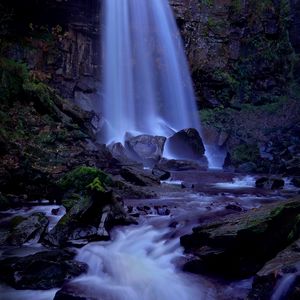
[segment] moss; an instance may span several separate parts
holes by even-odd
[[[25,220],[27,219],[21,216],[16,216],[10,220],[10,227],[13,228],[17,227],[17,226]]]
[[[254,162],[258,160],[260,156],[258,147],[255,145],[242,144],[237,146],[236,146],[232,152],[231,155],[232,162],[235,164],[239,164],[247,162]]]
[[[111,180],[109,176],[105,173],[99,169],[94,167],[81,166],[76,168],[67,174],[62,178],[59,180],[58,185],[65,190],[85,191],[87,190],[89,185],[92,184],[97,177],[102,186],[108,184],[106,185],[111,185]]]
[[[101,192],[105,192],[105,190],[99,178],[100,177],[96,177],[87,187],[93,191]]]
[[[66,209],[68,212],[79,200],[80,202],[81,197],[82,196],[78,194],[74,194],[74,193],[70,195],[67,198],[62,200],[62,204]]]
[[[22,63],[17,62],[13,60],[2,57],[0,57],[0,103],[5,104],[9,104],[21,95],[23,90],[22,86],[24,82],[27,82],[29,77],[29,73],[26,65]]]

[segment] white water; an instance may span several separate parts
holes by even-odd
[[[200,123],[191,79],[180,35],[171,9],[167,0],[105,0],[103,14],[104,21],[102,58],[103,62],[103,90],[104,96],[102,109],[105,122],[104,131],[104,142],[108,143],[117,142],[123,143],[128,132],[133,135],[144,134],[159,135],[168,137],[178,130],[192,127],[201,132]],[[212,167],[217,167],[216,163],[211,159],[213,156],[208,153],[209,162]],[[166,154],[172,157],[172,152]]]
[[[98,295],[99,299],[114,300],[188,300],[215,299],[209,289],[205,289],[201,284],[201,279],[182,273],[174,267],[174,260],[182,257],[182,251],[177,240],[173,240],[167,241],[164,237],[168,230],[159,230],[149,225],[143,225],[139,226],[120,229],[115,232],[113,242],[103,243],[96,243],[90,244],[81,249],[77,257],[77,260],[86,262],[89,266],[89,270],[88,274],[76,279],[71,283],[85,290],[89,295],[94,297]]]
[[[233,189],[254,188],[255,188],[255,184],[256,180],[253,176],[247,175],[248,176],[241,177],[237,177],[233,178],[232,182],[225,182],[217,183],[216,182],[215,187]]]

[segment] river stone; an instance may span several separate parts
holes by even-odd
[[[145,170],[137,168],[131,167],[122,167],[120,171],[120,175],[127,181],[135,185],[142,186],[148,186],[159,185],[160,183],[159,179],[152,175],[150,170]]]
[[[164,170],[160,168],[156,165],[152,170],[152,175],[158,178],[160,179],[158,180],[166,180],[170,178],[171,174],[169,171],[165,170]]]
[[[60,287],[65,281],[73,278],[87,272],[88,266],[84,263],[72,260],[75,255],[75,253],[62,250],[53,250],[51,251],[46,251],[23,257],[11,257],[0,261],[0,279],[4,282],[13,287],[19,289],[24,289],[43,290]]]
[[[5,231],[5,236],[1,230],[0,244],[4,245],[19,246],[32,239],[36,237],[41,235],[46,229],[49,222],[47,218],[44,213],[34,213],[28,217],[24,217],[18,216],[13,218],[10,223],[13,227],[9,229],[8,227]]]
[[[58,246],[71,245],[77,241],[75,240],[85,240],[86,242],[80,244],[83,245],[88,242],[98,240],[108,240],[110,237],[108,231],[115,225],[126,225],[130,224],[130,221],[122,206],[117,199],[116,200],[111,191],[108,192],[98,192],[95,197],[91,196],[81,196],[72,208],[65,214],[51,231],[44,236],[42,242],[47,245]]]
[[[164,147],[166,140],[166,138],[162,136],[140,135],[138,136],[129,138],[125,142],[125,148],[132,154],[132,158],[142,162],[146,165],[152,166],[161,159],[163,153]]]
[[[203,156],[200,160],[196,161],[189,160],[167,159],[164,158],[159,161],[156,166],[157,168],[170,171],[175,171],[196,170],[207,170],[208,166],[207,158]]]
[[[211,272],[228,277],[235,277],[244,278],[253,275],[270,259],[294,240],[298,238],[300,234],[300,228],[299,224],[300,214],[300,196],[293,199],[279,203],[267,204],[261,207],[261,208],[239,213],[208,222],[198,227],[193,228],[193,234],[181,236],[181,245],[195,257],[185,265],[185,270],[197,273]]]
[[[186,159],[197,160],[201,159],[204,155],[205,151],[204,145],[198,131],[193,128],[187,128],[189,129],[184,129],[176,133],[168,139],[167,144],[167,148],[170,153],[177,158],[185,160]]]

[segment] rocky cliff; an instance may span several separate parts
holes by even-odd
[[[257,168],[252,166],[249,171],[266,171],[270,169],[270,164],[280,165],[282,160],[293,160],[298,151],[300,141],[297,137],[299,130],[299,74],[300,70],[298,56],[300,51],[299,28],[300,1],[294,0],[260,0],[169,0],[181,31],[187,56],[204,125],[208,130],[208,138],[228,152],[228,165],[238,166],[264,157],[263,164]],[[25,2],[5,0],[0,7],[1,13],[0,47],[1,55],[27,64],[32,77],[53,87],[64,97],[78,104],[85,110],[93,110],[100,114],[98,102],[102,100],[101,93],[101,30],[103,23],[102,6],[104,0],[91,0],[87,1],[31,0]],[[283,158],[279,154],[288,148],[294,151]]]

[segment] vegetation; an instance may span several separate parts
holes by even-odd
[[[104,185],[111,185],[111,180],[109,176],[101,170],[94,167],[81,166],[76,168],[68,173],[62,178],[58,182],[61,188],[65,190],[71,190],[79,192],[81,191],[85,191],[88,189],[102,191],[104,191]]]

